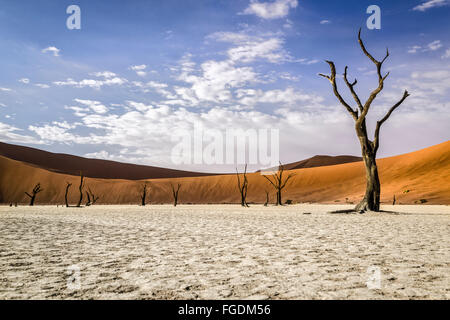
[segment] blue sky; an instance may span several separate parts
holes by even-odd
[[[295,161],[317,154],[360,154],[350,117],[332,94],[329,83],[316,74],[330,72],[323,60],[330,59],[336,63],[339,74],[347,64],[351,77],[358,77],[358,91],[364,100],[376,85],[374,66],[362,53],[356,41],[359,26],[368,50],[381,59],[387,46],[392,54],[384,66],[384,71],[391,71],[384,92],[373,105],[370,116],[371,124],[400,98],[405,88],[412,94],[383,127],[380,156],[389,156],[423,148],[449,139],[450,53],[449,17],[450,5],[449,0],[367,1],[238,0],[148,1],[0,1],[0,34],[2,70],[0,74],[0,141],[32,146],[51,151],[129,162],[175,167],[170,158],[174,144],[173,131],[200,123],[206,128],[274,128],[280,130],[280,155],[283,162]],[[366,8],[373,3],[381,7],[381,30],[366,29]],[[81,30],[66,29],[66,7],[76,3],[81,9]],[[186,169],[209,171],[229,171],[231,166],[206,166],[184,165]],[[340,82],[341,93],[351,101],[344,87]]]

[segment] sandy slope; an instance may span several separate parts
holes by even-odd
[[[10,144],[0,142],[0,156],[23,162],[36,167],[59,173],[77,175],[82,171],[85,176],[94,178],[117,179],[127,179],[132,180],[164,178],[185,177],[207,176],[211,174],[178,170],[119,162],[107,160],[86,158],[68,154],[54,153],[29,147]]]
[[[326,211],[348,207],[333,205],[301,205],[278,207],[254,206],[246,210],[236,205],[199,205],[174,207],[166,205],[142,207],[134,206],[97,206],[79,209],[50,206],[0,208],[0,299],[77,298],[222,299],[245,298],[298,299],[362,299],[450,299],[450,252],[448,248],[450,229],[450,206],[395,206],[395,210],[409,214],[385,214],[345,215],[327,214]],[[76,265],[80,268],[80,290],[68,290],[67,285],[67,266]],[[368,267],[380,267],[380,289],[368,289]],[[383,206],[389,211],[392,206]]]
[[[378,160],[382,190],[382,201],[390,204],[395,193],[398,204],[412,204],[424,199],[430,204],[450,204],[450,141],[411,153]],[[365,189],[364,168],[361,161],[339,165],[292,170],[296,175],[288,184],[285,190],[283,200],[290,199],[296,202],[342,203],[355,202],[362,198]],[[37,196],[37,203],[63,203],[66,180],[73,183],[69,201],[75,203],[77,199],[76,189],[79,178],[47,171],[16,161],[0,157],[0,202],[6,203],[17,202],[27,203],[28,199],[23,192],[28,191],[39,181],[45,190]],[[152,180],[150,200],[154,203],[170,203],[171,199],[170,182],[181,183],[180,199],[181,203],[237,203],[239,199],[235,175]],[[120,204],[139,203],[139,191],[144,181],[89,179],[85,182],[100,196],[100,203]],[[264,190],[271,190],[271,202],[275,199],[274,191],[265,179],[258,173],[249,174],[249,182],[248,201],[262,203],[265,199]]]

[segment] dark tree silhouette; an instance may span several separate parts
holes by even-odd
[[[266,196],[266,200],[264,204],[264,206],[268,206],[269,200],[269,191],[265,190]]]
[[[86,192],[87,199],[86,206],[94,205],[99,198],[99,196],[95,196],[95,195],[90,188],[89,186],[88,189]]]
[[[67,182],[65,193],[65,201],[66,207],[69,207],[68,200],[68,193],[69,189],[72,185],[71,183]]]
[[[354,87],[357,83],[356,79],[351,84],[348,80],[347,75],[347,65],[344,70],[343,79],[354,99],[358,108],[351,107],[339,93],[336,82],[336,70],[334,62],[326,60],[331,70],[331,75],[318,74],[329,80],[332,85],[334,94],[340,102],[346,109],[355,121],[355,130],[360,143],[366,171],[366,191],[363,200],[355,207],[355,211],[379,211],[380,207],[380,184],[376,160],[376,156],[379,146],[379,139],[380,129],[382,125],[391,115],[394,110],[400,106],[409,95],[408,91],[405,90],[402,97],[396,104],[392,106],[381,120],[377,121],[373,141],[369,139],[366,126],[366,118],[372,103],[380,92],[383,90],[384,82],[388,76],[389,72],[383,76],[381,70],[383,64],[389,55],[388,49],[384,58],[380,61],[376,60],[366,49],[361,37],[361,28],[358,34],[358,42],[364,54],[375,64],[378,77],[378,87],[371,92],[367,101],[363,104],[355,91]]]
[[[37,183],[33,189],[31,194],[30,194],[27,192],[24,193],[29,197],[30,197],[30,201],[29,205],[32,206],[33,206],[35,201],[36,195],[40,192],[44,190],[42,189],[41,188],[40,183]]]
[[[179,184],[178,182],[176,190],[174,186],[171,182],[171,187],[174,200],[174,206],[176,207],[178,203],[178,198],[179,190],[181,186],[180,182]]]
[[[141,198],[141,205],[144,206],[146,205],[147,189],[148,186],[146,182],[142,187],[142,191],[140,196]]]
[[[77,204],[77,207],[81,207],[81,205],[83,198],[84,179],[84,177],[82,173],[83,172],[80,172],[80,176],[79,193],[79,200]]]
[[[293,173],[289,174],[283,181],[284,166],[283,166],[280,161],[280,164],[277,172],[269,176],[263,174],[263,177],[266,178],[276,191],[276,205],[282,205],[282,191],[285,187],[287,183],[294,175]]]
[[[246,200],[247,196],[248,188],[248,180],[246,174],[247,169],[247,165],[246,163],[243,175],[243,180],[241,185],[241,180],[240,175],[237,168],[236,167],[236,171],[238,187],[241,197],[241,206],[245,207],[249,207],[249,206]]]

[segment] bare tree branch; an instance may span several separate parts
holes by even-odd
[[[336,80],[336,69],[334,63],[334,62],[326,60],[330,67],[331,75],[329,76],[322,74],[318,74],[321,76],[326,78],[331,82],[333,89],[335,95],[341,103],[353,117],[356,122],[358,118],[357,112],[343,99],[338,90]]]
[[[389,50],[387,49],[385,57],[380,61],[376,60],[367,50],[361,38],[361,29],[359,29],[358,36],[358,41],[362,50],[367,57],[376,65],[378,78],[380,83],[376,89],[372,91],[368,99],[364,105],[363,109],[359,118],[356,124],[361,125],[367,114],[373,101],[382,90],[384,86],[385,79],[389,76],[389,72],[383,77],[381,73],[381,69],[382,65],[389,56]]]
[[[293,173],[289,174],[283,181],[283,178],[284,166],[283,166],[280,161],[280,164],[277,172],[272,174],[271,178],[267,175],[263,175],[263,177],[267,179],[277,192],[277,205],[282,205],[281,194],[287,183],[295,174]]]
[[[344,80],[352,94],[353,97],[359,108],[361,112],[363,111],[363,107],[361,102],[360,99],[356,93],[354,89],[354,87],[357,83],[357,81],[356,77],[353,83],[348,82],[347,73],[348,66],[346,66],[345,68],[344,75],[343,73]]]
[[[389,118],[393,111],[401,105],[406,98],[410,95],[406,89],[402,97],[395,105],[391,107],[384,117],[381,120],[377,121],[374,137],[373,145],[374,147],[374,152],[376,153],[379,147],[379,136],[381,125]]]
[[[248,180],[246,174],[247,168],[247,164],[245,164],[245,166],[243,176],[243,182],[241,186],[241,182],[240,177],[238,170],[236,166],[236,173],[237,177],[238,187],[241,197],[241,206],[248,207],[249,207],[247,202],[246,200],[248,189]]]

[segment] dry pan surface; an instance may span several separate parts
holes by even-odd
[[[398,214],[389,213],[356,215],[329,214],[328,211],[349,208],[342,205],[299,205],[280,207],[253,206],[247,209],[232,205],[183,205],[176,207],[163,205],[142,207],[132,206],[94,206],[86,208],[68,208],[49,206],[25,207],[0,207],[0,299],[237,299],[450,299],[450,206],[383,206],[384,210],[396,210]],[[380,270],[380,287],[369,289],[367,285],[374,267]],[[78,281],[73,281],[74,267],[80,270]]]

